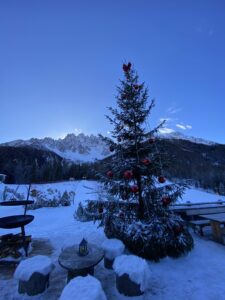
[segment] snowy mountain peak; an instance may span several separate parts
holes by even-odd
[[[186,140],[194,143],[201,144],[209,145],[213,145],[217,144],[217,143],[200,138],[198,138],[191,136],[184,135],[183,133],[175,131],[171,131],[173,132],[160,132],[158,135],[159,138],[172,139],[177,139]]]
[[[17,147],[28,146],[33,147],[39,149],[49,150],[54,152],[60,156],[66,159],[78,162],[86,162],[93,161],[96,159],[101,159],[108,155],[109,153],[108,147],[105,144],[99,137],[92,135],[85,135],[81,133],[77,135],[70,133],[64,138],[55,139],[48,137],[42,139],[32,138],[28,140],[18,140],[2,144],[0,146],[8,146]]]
[[[50,137],[46,137],[42,139],[34,138],[27,140],[17,140],[2,144],[0,146],[5,146],[18,147],[27,146],[43,150],[49,150],[57,154],[63,158],[76,162],[89,162],[94,161],[97,159],[102,159],[111,154],[106,144],[102,141],[100,137],[93,135],[86,135],[82,133],[76,135],[73,133],[68,133],[64,138],[54,139]],[[158,137],[161,139],[174,139],[187,140],[194,143],[210,145],[215,145],[216,143],[199,138],[192,137],[186,136],[179,132],[174,132],[165,133],[165,132],[158,133]]]

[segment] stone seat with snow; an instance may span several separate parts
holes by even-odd
[[[63,290],[61,295],[60,300],[70,300],[74,299],[85,300],[107,300],[107,299],[103,290],[101,284],[98,279],[90,275],[84,277],[80,276],[77,277],[73,279],[67,284]]]
[[[15,271],[14,276],[15,279],[19,280],[18,291],[20,294],[25,293],[30,296],[36,295],[41,293],[45,291],[45,290],[49,285],[49,280],[50,274],[54,267],[53,263],[49,257],[41,255],[38,255],[33,257],[25,259],[26,260],[21,261]]]
[[[150,284],[151,274],[150,269],[145,259],[139,257],[134,255],[121,255],[116,258],[113,265],[113,268],[116,274],[116,286],[119,293],[128,296],[139,296],[143,294],[149,288]]]
[[[121,241],[117,239],[108,239],[103,242],[102,247],[104,251],[104,264],[105,268],[112,269],[113,263],[115,258],[118,256],[122,255],[122,254],[124,251],[125,247],[122,241]]]

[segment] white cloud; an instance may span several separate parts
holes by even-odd
[[[159,119],[160,123],[164,121],[169,122],[174,120],[171,118],[161,118]]]
[[[187,130],[188,129],[192,129],[192,126],[190,125],[186,125]]]
[[[164,127],[165,128],[160,128],[159,131],[160,134],[167,134],[175,132],[174,131],[174,130],[170,128]]]
[[[176,124],[176,127],[183,130],[190,129],[192,129],[192,126],[190,125],[180,124]]]
[[[182,130],[186,130],[186,127],[184,125],[180,124],[176,124],[176,127],[182,129]]]

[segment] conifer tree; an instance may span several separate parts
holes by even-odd
[[[151,111],[155,103],[153,99],[148,105],[148,91],[144,84],[139,82],[139,78],[131,63],[123,64],[124,77],[118,88],[117,103],[117,108],[109,108],[110,114],[107,118],[113,127],[111,134],[111,138],[106,138],[102,137],[109,146],[109,148],[112,153],[111,159],[105,165],[106,171],[102,178],[110,199],[120,202],[124,200],[124,208],[121,212],[121,204],[117,212],[108,210],[105,216],[105,232],[110,237],[119,237],[133,249],[134,248],[145,257],[156,259],[160,256],[164,256],[168,254],[168,244],[171,244],[170,238],[174,239],[174,243],[177,243],[176,237],[183,233],[187,237],[183,246],[178,243],[175,248],[177,255],[191,249],[193,245],[193,241],[190,235],[184,226],[183,221],[170,210],[169,205],[176,201],[177,197],[181,195],[184,189],[180,184],[167,184],[166,179],[163,174],[163,163],[160,154],[157,150],[155,134],[163,126],[164,121],[155,128],[151,130],[147,130],[148,119]],[[149,232],[149,242],[156,238],[151,230],[155,230],[161,226],[161,230],[169,241],[164,243],[163,254],[157,254],[160,249],[162,240],[154,246],[156,250],[151,249],[149,255],[143,250],[147,245],[142,245],[131,246],[133,242],[129,236],[128,232],[122,232],[131,225],[136,220],[141,221],[144,225],[148,224],[152,228]],[[130,204],[137,204],[135,209],[130,209]],[[139,236],[139,240],[144,237]]]

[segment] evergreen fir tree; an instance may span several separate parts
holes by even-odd
[[[157,260],[160,257],[167,255],[177,256],[191,249],[193,245],[192,238],[186,229],[182,220],[170,210],[169,205],[175,201],[183,192],[183,187],[178,184],[165,184],[166,180],[163,174],[163,165],[160,154],[157,151],[155,140],[155,134],[164,123],[151,130],[147,131],[146,127],[149,115],[154,105],[154,99],[148,105],[148,92],[143,83],[139,83],[139,79],[137,74],[130,63],[123,65],[124,78],[118,88],[117,103],[117,108],[109,108],[111,115],[107,117],[113,127],[111,139],[102,137],[108,144],[109,148],[113,155],[105,167],[107,170],[102,179],[108,192],[109,198],[114,201],[124,201],[124,209],[120,209],[106,212],[104,221],[106,236],[121,238],[131,250],[145,257]],[[127,204],[137,202],[137,210],[129,210]]]

